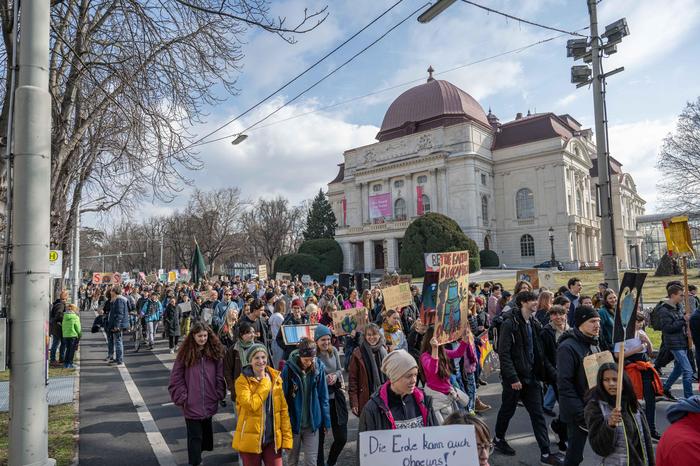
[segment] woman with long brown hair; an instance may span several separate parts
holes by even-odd
[[[223,370],[224,347],[208,325],[198,321],[194,323],[178,352],[170,377],[169,391],[172,402],[183,410],[187,428],[187,439],[189,464],[196,465],[201,464],[201,451],[213,451],[212,416],[218,411],[219,402],[226,397],[226,388]]]
[[[538,301],[537,310],[535,316],[540,322],[544,328],[549,322],[549,310],[552,306],[553,302],[553,293],[546,290],[544,290],[539,293],[538,297]]]

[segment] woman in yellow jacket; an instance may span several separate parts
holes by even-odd
[[[269,355],[265,345],[255,343],[247,352],[247,364],[235,383],[238,419],[232,445],[239,453],[243,466],[282,466],[282,449],[291,449],[293,445],[292,434],[287,402],[284,395],[279,371],[268,366]]]

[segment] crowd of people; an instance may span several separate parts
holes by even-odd
[[[527,281],[518,282],[511,293],[498,283],[469,284],[468,321],[455,341],[440,346],[433,325],[422,321],[420,289],[412,285],[413,304],[399,309],[386,309],[380,287],[365,283],[358,289],[293,280],[246,280],[234,277],[228,280],[134,286],[89,287],[82,292],[81,308],[98,311],[108,338],[107,362],[118,366],[124,364],[122,334],[141,322],[151,349],[161,332],[175,358],[168,389],[173,403],[184,411],[190,465],[201,464],[203,451],[213,450],[212,416],[231,399],[235,420],[232,448],[243,465],[281,466],[284,451],[287,465],[335,466],[347,444],[349,415],[359,418],[359,432],[470,423],[476,429],[479,464],[487,466],[494,451],[511,457],[517,453],[506,440],[509,423],[520,404],[526,408],[540,452],[541,465],[580,465],[588,442],[602,465],[674,465],[697,464],[699,451],[658,433],[655,420],[657,398],[676,403],[670,387],[682,377],[683,399],[669,410],[671,429],[700,447],[700,399],[693,395],[692,385],[700,350],[692,354],[687,332],[700,339],[700,302],[692,286],[689,301],[694,312],[689,319],[684,310],[683,286],[670,281],[666,296],[650,314],[638,311],[636,336],[624,348],[624,379],[619,381],[615,363],[601,365],[594,389],[590,389],[584,366],[586,356],[607,350],[618,356],[612,332],[617,295],[603,282],[592,296],[583,295],[581,281],[572,277],[560,290],[533,290]],[[479,398],[479,387],[487,384],[483,372],[484,334],[497,353],[500,364],[501,402],[493,432],[484,422],[483,413],[493,408]],[[333,311],[364,307],[367,324],[361,330],[339,337],[333,323]],[[283,337],[283,325],[316,324],[313,337],[290,343]],[[663,334],[661,348],[655,349],[644,329],[650,323]],[[59,345],[75,346],[73,325],[51,349],[52,361]],[[547,419],[558,440],[556,453],[550,447]],[[663,385],[659,373],[673,360],[673,369]],[[52,333],[58,316],[62,295],[52,309]],[[623,396],[621,409],[614,402],[619,389]],[[398,284],[398,275],[386,278],[388,284]]]

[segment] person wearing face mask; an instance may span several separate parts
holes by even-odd
[[[381,430],[392,430],[435,426],[439,425],[434,413],[432,399],[416,386],[418,373],[417,361],[406,350],[397,350],[390,353],[384,358],[381,369],[388,380],[374,393],[361,412],[359,421],[358,432]]]
[[[578,306],[575,311],[574,321],[575,327],[565,332],[558,341],[557,360],[557,385],[559,393],[560,419],[567,424],[568,443],[564,465],[569,466],[579,465],[583,460],[583,453],[587,437],[587,430],[584,414],[585,403],[584,399],[588,389],[588,384],[583,364],[584,357],[600,352],[598,341],[600,330],[600,318],[597,311],[591,306]]]
[[[349,366],[349,388],[348,392],[352,413],[358,417],[372,395],[377,391],[382,384],[386,382],[386,378],[381,370],[383,361],[388,354],[379,328],[376,324],[370,323],[365,327],[360,346],[353,351]]]
[[[206,324],[196,322],[185,339],[177,355],[170,377],[168,389],[172,402],[182,409],[186,421],[187,433],[188,461],[190,465],[200,465],[202,451],[213,451],[213,439],[212,416],[217,412],[220,400],[224,400],[226,393],[226,386],[223,373],[223,363],[224,349],[216,336]]]
[[[239,415],[231,447],[238,451],[243,466],[283,466],[282,450],[290,450],[293,445],[292,433],[288,407],[284,394],[280,373],[268,365],[269,357],[266,347],[261,344],[253,344],[247,353],[245,366],[235,382],[237,396],[236,407]]]
[[[593,450],[598,456],[596,464],[603,466],[614,466],[623,464],[629,466],[655,466],[655,459],[649,427],[642,412],[630,380],[623,371],[623,381],[618,380],[617,364],[607,363],[598,368],[597,383],[585,408],[585,417],[589,432],[589,442]],[[621,408],[616,408],[616,397],[618,389],[622,391]]]
[[[288,404],[293,437],[293,445],[292,450],[288,456],[288,465],[316,466],[317,462],[319,439],[319,430],[331,428],[325,366],[317,357],[316,343],[307,338],[302,338],[298,344],[298,348],[292,352],[283,369],[282,376],[284,393]],[[300,457],[303,451],[304,461],[300,463]]]
[[[317,357],[325,366],[329,403],[329,409],[333,439],[326,462],[324,458],[324,447],[325,433],[322,428],[319,432],[319,442],[317,466],[335,466],[340,455],[347,441],[348,408],[344,392],[343,368],[338,351],[331,343],[331,331],[328,327],[318,324],[315,329],[314,337],[317,345]]]

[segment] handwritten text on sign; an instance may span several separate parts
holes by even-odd
[[[470,425],[449,425],[424,428],[417,428],[394,430],[361,432],[359,436],[360,446],[360,466],[479,466],[478,453],[474,427]]]

